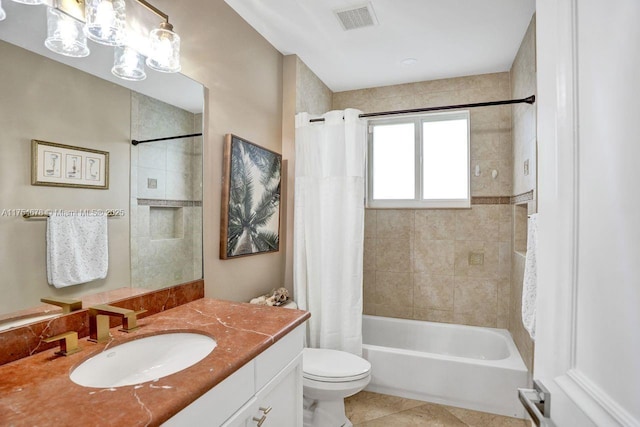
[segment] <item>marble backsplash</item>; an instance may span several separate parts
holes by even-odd
[[[19,327],[5,331],[0,333],[0,365],[8,363],[56,347],[57,343],[44,344],[43,339],[69,331],[77,331],[80,339],[89,335],[89,321],[88,310],[84,309],[69,314]],[[138,311],[147,310],[138,317],[143,318],[204,297],[204,280],[197,280],[168,288],[143,293],[131,292],[130,296],[115,300],[111,299],[109,304]],[[97,300],[88,302],[84,301],[85,309],[94,304],[107,302]],[[112,317],[110,328],[119,325],[120,320]]]

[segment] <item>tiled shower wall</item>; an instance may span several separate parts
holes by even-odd
[[[364,311],[368,314],[482,326],[507,328],[509,319],[510,281],[512,246],[512,207],[507,204],[497,204],[495,200],[475,200],[495,204],[473,204],[470,209],[365,210]],[[509,72],[489,74],[334,93],[333,109],[355,108],[370,112],[509,99],[511,95]],[[480,167],[480,175],[471,174],[471,197],[512,196],[512,171],[511,106],[471,108],[471,171],[475,173],[476,165]],[[470,254],[483,258],[482,265],[471,265]],[[499,173],[496,178],[491,177],[493,169]]]
[[[535,105],[522,105],[513,105],[513,116],[514,172],[514,194],[519,195],[533,190],[533,199],[514,208],[515,238],[516,243],[513,255],[509,330],[527,366],[532,370],[533,362],[534,342],[522,325],[521,314],[522,288],[524,273],[526,242],[519,243],[526,238],[526,214],[536,212],[537,171],[536,162],[537,153],[536,110]],[[535,14],[525,35],[510,72],[511,77],[512,97],[517,98],[522,98],[536,93],[536,44]],[[525,161],[529,167],[525,171]]]
[[[182,283],[202,278],[202,137],[148,143],[132,146],[131,163],[131,282],[133,287],[146,288],[155,288]],[[132,94],[132,139],[149,139],[202,132],[202,115],[189,112],[137,93]]]

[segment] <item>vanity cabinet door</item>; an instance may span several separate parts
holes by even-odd
[[[302,394],[302,355],[300,354],[268,384],[256,394],[256,402],[246,420],[246,427],[257,427],[262,420],[261,427],[297,427],[302,426],[303,409]]]

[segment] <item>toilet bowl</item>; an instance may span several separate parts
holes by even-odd
[[[303,386],[304,408],[304,427],[352,427],[352,424],[345,415],[344,399],[361,391],[368,385],[371,379],[371,365],[367,360],[347,352],[328,349],[307,348],[303,349]],[[287,308],[297,308],[296,302],[288,302],[281,307]]]
[[[341,351],[325,349],[305,348],[303,352],[303,385],[304,407],[304,427],[351,427],[352,423],[346,418],[344,403],[345,398],[357,393],[366,387],[371,379],[371,366],[369,362],[353,354]]]

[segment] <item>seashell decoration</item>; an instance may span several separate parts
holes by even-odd
[[[284,304],[289,301],[289,293],[287,289],[283,287],[281,287],[271,292],[271,294],[267,294],[254,298],[249,302],[252,304],[273,306],[279,306]]]

